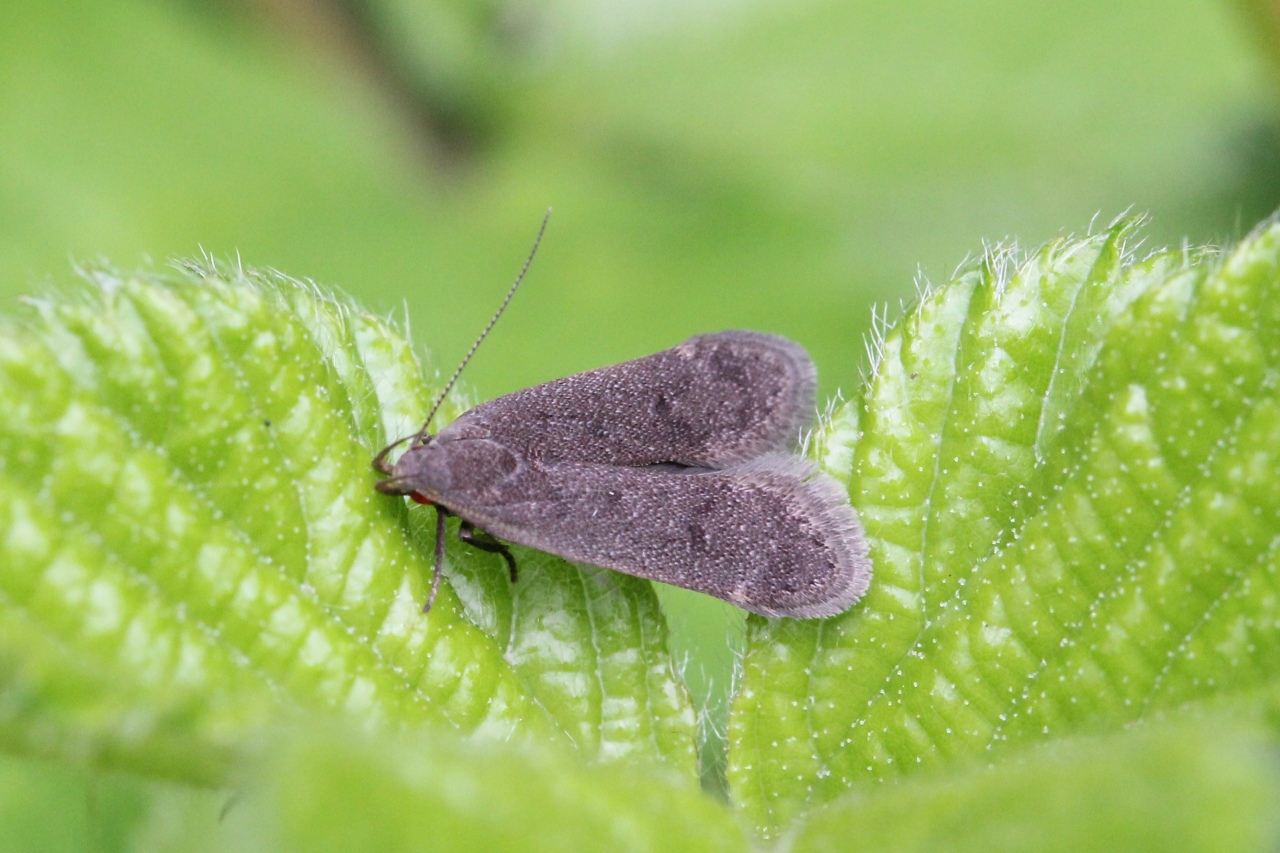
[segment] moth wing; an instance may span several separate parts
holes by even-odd
[[[499,538],[566,557],[705,593],[766,616],[819,617],[842,613],[867,591],[871,569],[863,532],[843,487],[806,460],[785,454],[772,454],[721,470],[681,473],[572,462],[523,469],[517,490],[488,489],[485,495],[442,495],[445,507]]]
[[[635,360],[582,373],[509,394],[472,409],[444,430],[438,438],[491,437],[527,458],[551,462],[571,461],[627,466],[667,463],[718,469],[768,453],[790,449],[815,413],[816,369],[803,347],[784,338],[756,332],[731,331],[696,336],[673,348]]]

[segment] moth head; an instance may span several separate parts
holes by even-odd
[[[379,481],[375,485],[376,490],[383,494],[394,495],[408,495],[419,503],[430,504],[430,499],[418,494],[415,489],[409,482],[409,465],[404,464],[407,457],[415,457],[415,452],[430,445],[435,437],[427,432],[419,432],[396,441],[383,448],[372,462],[373,469],[387,478]],[[388,461],[389,452],[406,441],[412,442],[405,453],[393,464]]]

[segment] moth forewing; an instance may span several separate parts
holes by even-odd
[[[703,334],[656,354],[554,380],[478,405],[441,432],[438,438],[484,435],[533,459],[590,462],[634,467],[662,463],[720,469],[770,452],[790,450],[815,416],[816,368],[803,348],[785,338],[747,330]]]

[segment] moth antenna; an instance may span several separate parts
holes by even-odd
[[[468,351],[438,397],[417,435],[419,437],[427,434],[430,423],[480,345],[494,327],[508,306],[530,267],[538,249],[548,224],[552,209],[548,208],[529,254],[513,284],[508,291],[500,306]]]

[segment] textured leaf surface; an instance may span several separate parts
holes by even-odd
[[[664,625],[649,585],[519,553],[523,580],[513,593],[497,556],[469,553],[451,539],[449,560],[462,600],[446,585],[429,616],[420,613],[429,576],[431,536],[402,501],[375,494],[368,460],[385,439],[414,429],[431,396],[410,347],[393,327],[311,287],[274,275],[193,266],[171,276],[92,274],[89,287],[36,302],[37,316],[0,330],[0,557],[0,742],[26,754],[86,759],[207,784],[222,780],[230,751],[277,714],[316,710],[345,712],[375,725],[439,724],[498,737],[525,732],[575,744],[587,757],[651,756],[694,772],[693,714],[667,660]]]
[[[1280,471],[1280,226],[1266,225],[1225,256],[1172,251],[1137,260],[1124,251],[1132,227],[1123,224],[1095,237],[1054,242],[1017,266],[1008,253],[991,252],[925,299],[881,342],[879,362],[862,399],[836,417],[836,429],[862,429],[852,446],[827,437],[818,443],[829,465],[841,465],[871,541],[876,578],[864,605],[823,623],[751,620],[742,685],[731,718],[730,782],[735,797],[767,836],[812,804],[828,802],[853,786],[1061,735],[1111,729],[1189,701],[1259,684],[1280,672],[1280,599],[1276,587]]]
[[[1196,725],[1163,726],[1153,732],[1131,732],[1099,739],[1070,738],[1030,750],[1018,760],[930,779],[918,777],[885,786],[870,794],[850,795],[813,814],[789,849],[794,853],[822,853],[840,851],[1078,851],[1090,850],[1171,851],[1272,850],[1280,836],[1280,782],[1267,736],[1257,730],[1226,725],[1221,730],[1203,727],[1204,719]]]

